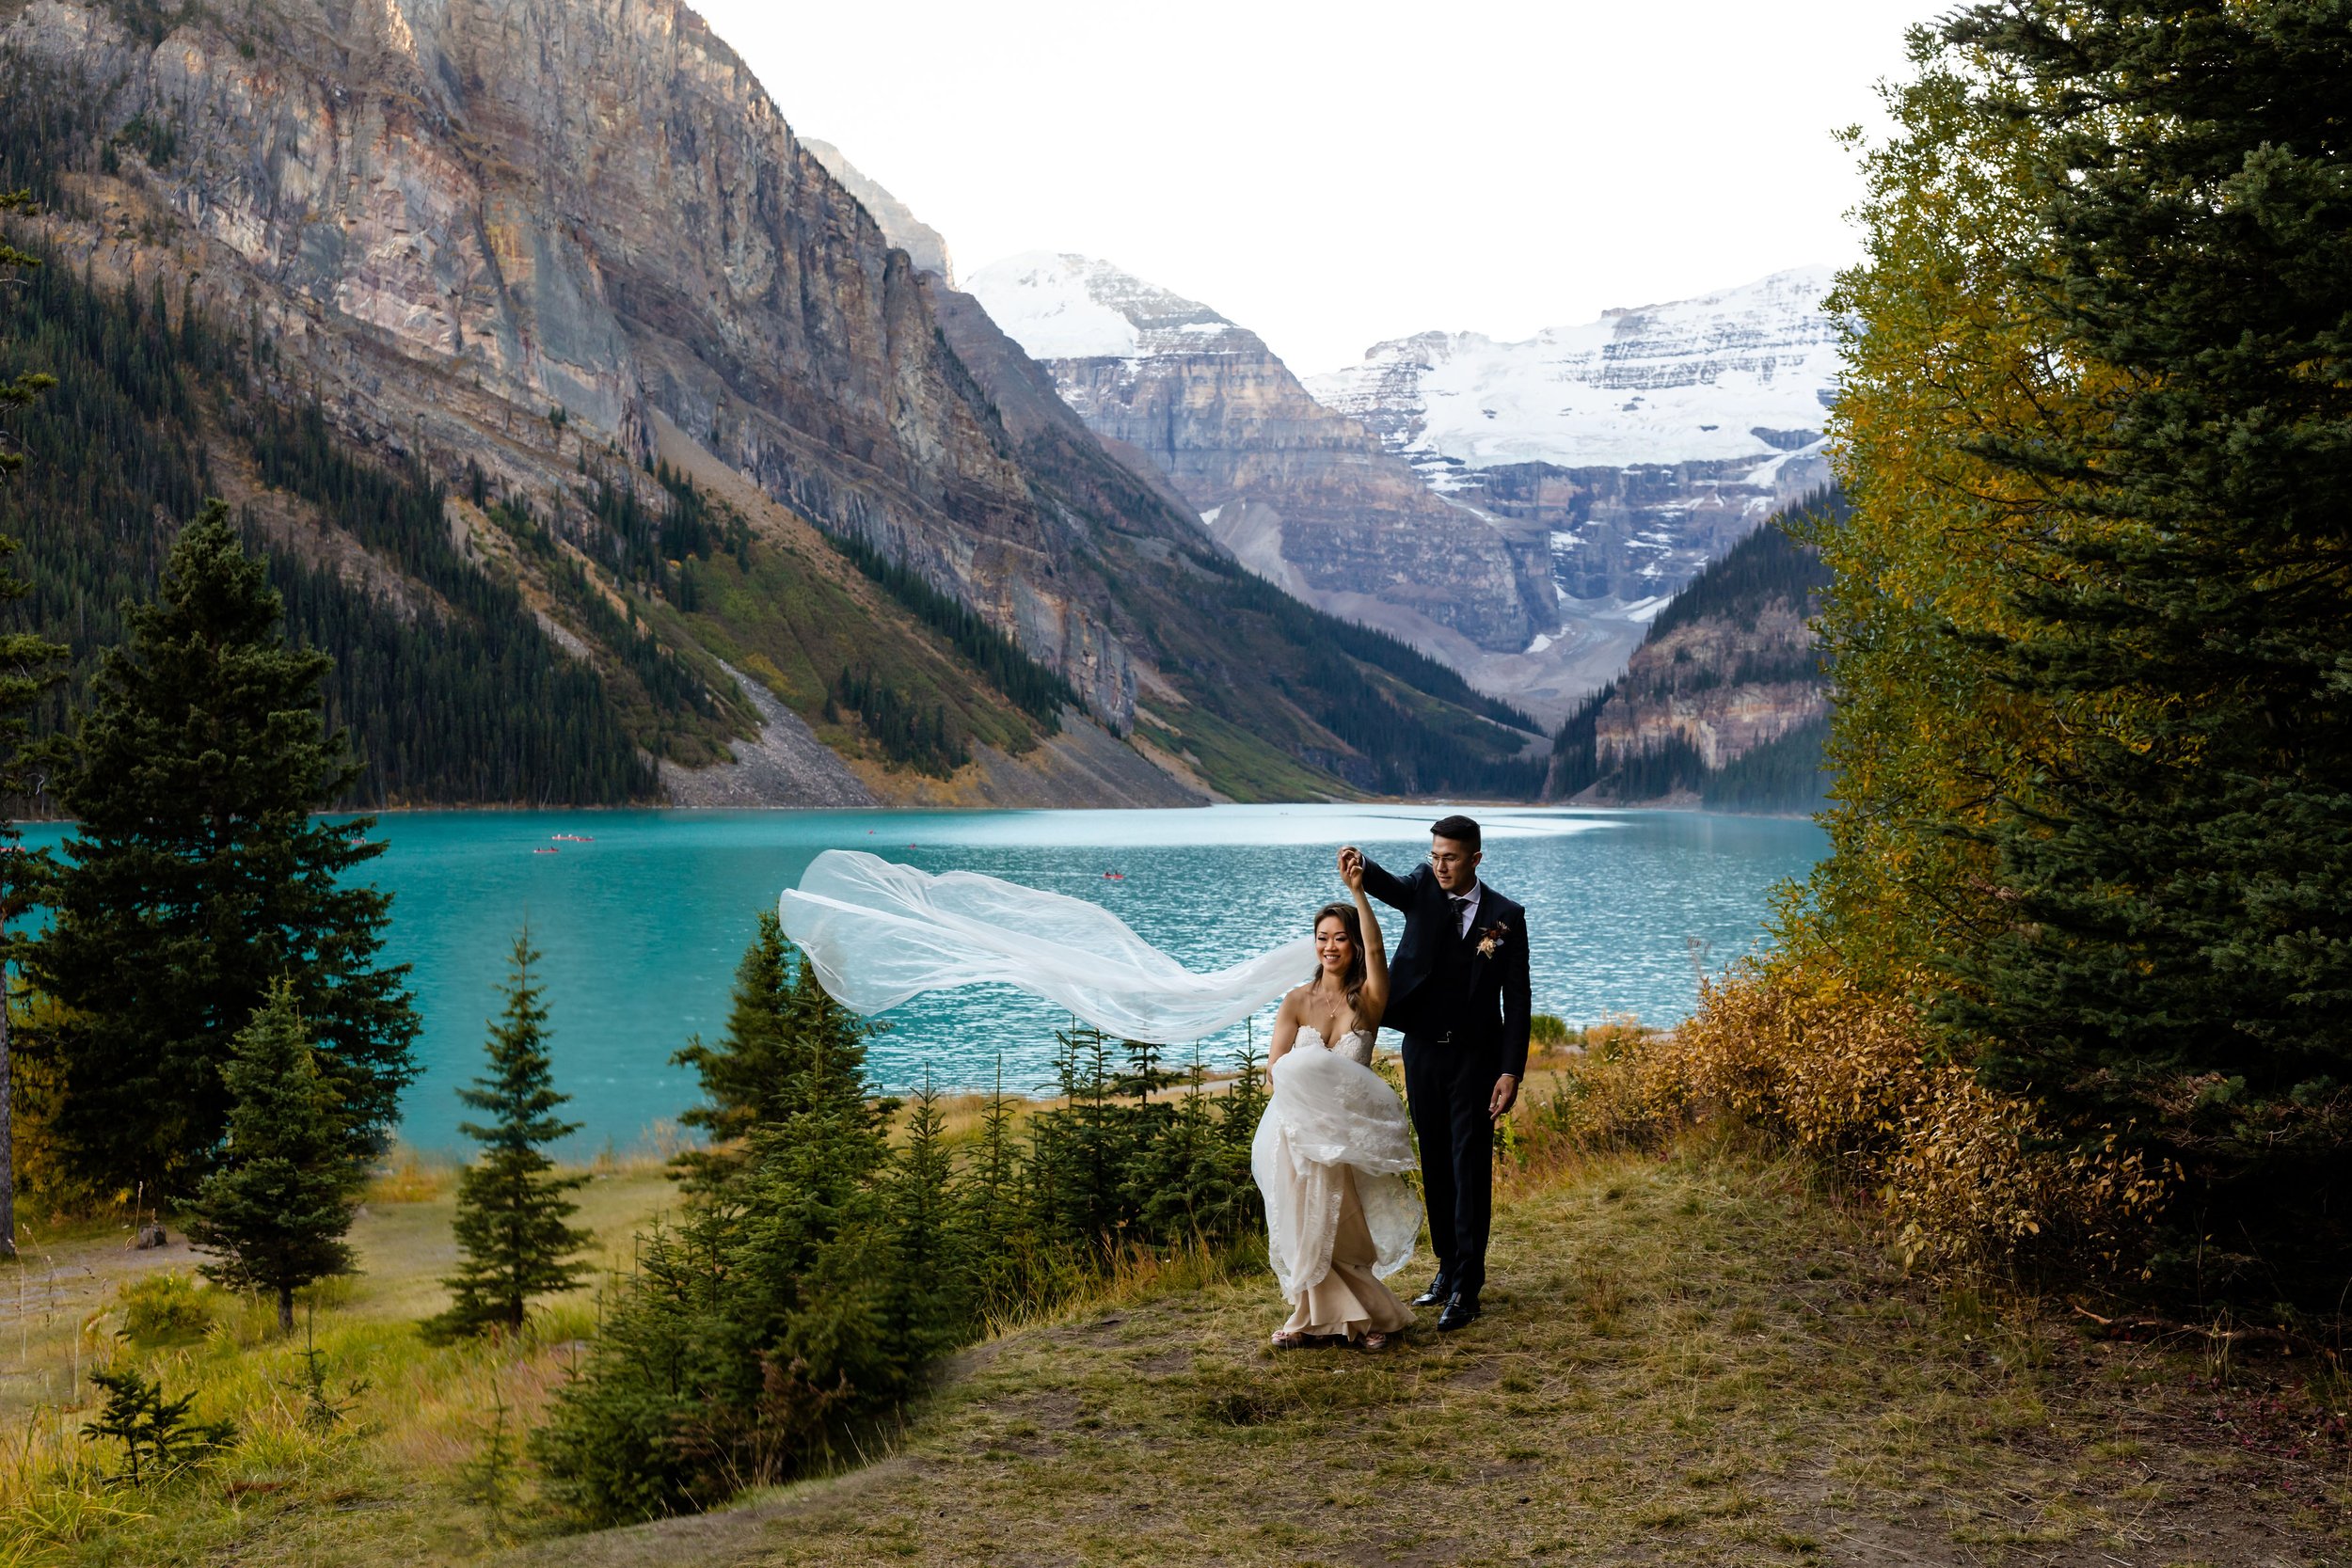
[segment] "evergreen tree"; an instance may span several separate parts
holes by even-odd
[[[191,1243],[220,1256],[200,1272],[225,1286],[274,1294],[281,1331],[292,1332],[294,1291],[322,1277],[351,1272],[354,1259],[345,1238],[366,1176],[349,1132],[338,1088],[309,1041],[291,984],[279,982],[237,1037],[224,1076],[230,1099],[226,1137],[217,1166],[206,1180],[187,1211]]]
[[[2130,1127],[2188,1170],[2195,1227],[2265,1255],[2265,1290],[2308,1268],[2338,1284],[2352,1221],[2340,1201],[2352,1181],[2352,149],[2342,106],[2352,77],[2352,28],[2335,0],[2281,0],[2213,9],[2125,1],[2016,0],[1961,12],[1946,34],[1991,63],[1981,112],[2026,120],[2043,150],[2030,170],[2047,245],[2030,280],[2061,359],[2086,368],[2093,416],[2073,428],[1992,425],[1980,453],[2025,483],[2043,552],[2000,583],[2012,612],[1981,644],[1992,679],[2058,719],[1986,828],[2012,909],[1956,962],[1947,1015],[1983,1043],[1983,1069],[1997,1085],[2040,1094],[2086,1133]]]
[[[945,1123],[928,1072],[923,1088],[913,1097],[904,1143],[897,1151],[879,1195],[888,1231],[890,1278],[880,1311],[884,1342],[901,1378],[911,1378],[935,1356],[964,1341],[972,1323],[972,1295],[955,1191],[955,1165],[945,1140]]]
[[[9,970],[18,944],[11,927],[34,898],[40,863],[22,850],[9,802],[40,793],[29,772],[25,745],[30,726],[24,713],[47,687],[61,679],[65,649],[28,631],[0,629],[0,1257],[14,1258],[14,1097]],[[0,607],[23,597],[24,587],[8,569],[8,557],[17,549],[16,541],[0,534]]]
[[[558,1177],[543,1147],[576,1132],[580,1124],[560,1120],[554,1111],[570,1098],[554,1090],[544,1026],[548,1015],[530,970],[541,956],[531,948],[527,928],[514,942],[505,1015],[493,1024],[486,1047],[489,1071],[457,1093],[465,1104],[492,1117],[488,1123],[462,1122],[459,1130],[484,1146],[483,1153],[461,1173],[453,1228],[464,1260],[458,1275],[443,1281],[454,1295],[452,1306],[426,1324],[429,1335],[444,1338],[521,1328],[531,1297],[567,1291],[590,1271],[576,1256],[592,1240],[589,1232],[565,1224],[578,1206],[564,1195],[584,1184],[584,1176]]]
[[[555,1494],[584,1518],[612,1523],[714,1503],[742,1486],[783,1480],[823,1452],[836,1420],[898,1398],[908,1382],[907,1340],[922,1340],[922,1324],[896,1338],[886,1328],[894,1305],[893,1237],[880,1185],[891,1165],[882,1105],[870,1098],[863,1076],[866,1022],[825,996],[803,963],[786,995],[774,1117],[751,1126],[739,1167],[725,1181],[698,1188],[678,1228],[648,1238],[637,1272],[614,1303],[580,1379],[558,1390],[549,1422],[532,1436]],[[898,1292],[895,1304],[902,1312],[914,1299]]]
[[[341,735],[326,735],[318,713],[326,656],[286,647],[278,627],[280,602],[215,501],[184,531],[172,551],[155,601],[128,610],[129,642],[106,654],[56,792],[79,827],[49,888],[53,925],[30,948],[27,969],[59,1009],[37,1045],[56,1061],[62,1094],[53,1124],[63,1164],[89,1180],[172,1196],[192,1192],[212,1165],[231,1102],[223,1069],[235,1032],[281,976],[316,1037],[355,1153],[381,1146],[413,1070],[409,1050],[419,1025],[404,987],[405,968],[378,962],[390,897],[344,879],[385,847],[362,837],[373,819],[311,820],[355,776]]]
[[[741,1166],[741,1142],[759,1122],[776,1118],[787,1077],[786,1016],[795,989],[788,945],[774,911],[760,912],[755,935],[738,966],[724,1037],[716,1045],[706,1045],[698,1036],[672,1057],[675,1063],[695,1069],[706,1101],[683,1114],[681,1122],[708,1132],[714,1148],[682,1153],[674,1164],[692,1185],[707,1186],[723,1181]]]
[[[976,1310],[982,1314],[1008,1314],[1025,1305],[1040,1250],[1030,1219],[1025,1152],[1015,1133],[1013,1103],[1003,1090],[1003,1059],[1000,1052],[992,1091],[983,1104],[976,1148],[958,1190],[960,1246],[971,1277]]]
[[[39,792],[27,770],[25,746],[31,728],[27,713],[45,689],[61,680],[67,649],[27,630],[0,626],[0,1258],[14,1259],[14,1093],[8,969],[15,953],[10,927],[28,901],[33,863],[21,856],[11,803]],[[0,411],[24,407],[55,382],[45,375],[24,372],[0,384]],[[18,541],[0,533],[0,608],[24,599],[30,589],[8,569]],[[0,275],[40,265],[39,260],[0,242]],[[10,433],[0,429],[0,479],[21,467],[25,459],[13,450]],[[0,213],[30,210],[28,192],[0,193]]]

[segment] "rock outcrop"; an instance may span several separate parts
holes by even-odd
[[[1556,625],[1543,526],[1502,522],[1433,492],[1359,424],[1319,404],[1257,335],[1199,304],[1084,256],[1035,253],[994,263],[972,275],[967,286],[1001,328],[1052,372],[1062,398],[1113,451],[1162,474],[1213,535],[1253,569],[1311,602],[1375,623],[1425,644],[1440,627],[1486,651],[1518,651]]]
[[[1667,803],[1781,811],[1810,809],[1822,794],[1820,758],[1828,714],[1828,689],[1809,623],[1814,599],[1828,578],[1817,554],[1776,527],[1758,529],[1710,565],[1659,615],[1624,673],[1574,712],[1556,741],[1548,793],[1551,798],[1593,804]],[[1843,504],[1835,495],[1815,498],[1815,509],[1831,510]]]
[[[935,230],[921,221],[905,203],[858,169],[835,145],[815,138],[803,138],[802,144],[872,216],[890,244],[907,251],[917,270],[936,276],[950,288],[955,286],[952,260],[946,239]]]

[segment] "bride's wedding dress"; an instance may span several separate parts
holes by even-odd
[[[1271,1096],[1253,1142],[1252,1171],[1266,1204],[1270,1259],[1283,1294],[1295,1307],[1283,1332],[1352,1338],[1366,1332],[1392,1332],[1412,1323],[1412,1312],[1381,1282],[1410,1260],[1421,1223],[1421,1203],[1402,1178],[1414,1164],[1407,1116],[1396,1093],[1372,1068],[1374,1032],[1354,1030],[1332,1046],[1312,1027],[1300,1027],[1295,1045],[1270,1069]]]
[[[1200,1037],[1246,1019],[1292,987],[1313,961],[1313,941],[1303,937],[1215,973],[1194,973],[1144,941],[1108,911],[1087,901],[963,871],[933,875],[858,851],[826,850],[779,902],[782,924],[835,1000],[863,1014],[883,1011],[925,991],[985,983],[1010,985],[1057,1003],[1113,1036],[1169,1044]],[[1265,1197],[1273,1268],[1295,1309],[1291,1329],[1318,1336],[1393,1331],[1410,1323],[1411,1314],[1381,1282],[1411,1259],[1422,1208],[1401,1177],[1415,1167],[1406,1113],[1394,1091],[1372,1069],[1373,1032],[1353,1030],[1333,1047],[1307,1027],[1270,1072],[1271,1099],[1253,1143],[1252,1171]]]

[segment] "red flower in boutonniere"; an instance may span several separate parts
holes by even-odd
[[[1480,957],[1491,958],[1495,956],[1508,931],[1508,927],[1505,923],[1497,922],[1483,930],[1476,951]]]

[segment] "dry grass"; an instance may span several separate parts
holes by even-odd
[[[1388,1354],[1270,1353],[1263,1337],[1282,1316],[1268,1281],[1248,1260],[1200,1253],[1133,1259],[1101,1296],[1008,1331],[962,1354],[866,1467],[768,1494],[715,1516],[501,1548],[463,1481],[500,1401],[528,1422],[593,1321],[593,1303],[576,1298],[515,1344],[435,1350],[413,1333],[449,1263],[449,1194],[405,1204],[381,1196],[430,1185],[396,1169],[358,1231],[369,1272],[328,1291],[315,1320],[336,1383],[367,1382],[345,1423],[324,1434],[306,1426],[293,1353],[257,1310],[230,1309],[203,1338],[138,1352],[142,1363],[245,1427],[246,1442],[216,1468],[150,1494],[108,1492],[75,1431],[83,1418],[12,1394],[15,1426],[0,1461],[0,1563],[360,1567],[501,1560],[556,1568],[870,1563],[1481,1563],[2325,1564],[2351,1560],[2352,1461],[2289,1363],[2235,1362],[2085,1336],[2086,1321],[2022,1300],[1931,1291],[1889,1261],[1876,1212],[1820,1186],[1812,1165],[1699,1133],[1657,1155],[1534,1148],[1506,1182],[1486,1320],[1460,1337],[1419,1331]],[[586,1188],[587,1221],[620,1243],[672,1195],[642,1164]],[[117,1320],[109,1307],[87,1327],[62,1303],[31,1341],[37,1357],[103,1352]],[[56,1273],[184,1266],[94,1234],[57,1253]]]
[[[2352,1481],[2342,1444],[2296,1457],[2283,1427],[2250,1445],[2215,1409],[2313,1409],[2263,1385],[2286,1368],[2242,1369],[2223,1386],[2201,1357],[2085,1337],[2031,1304],[1934,1293],[1889,1262],[1873,1212],[1850,1208],[1795,1161],[1695,1139],[1664,1155],[1581,1156],[1522,1186],[1500,1221],[1488,1318],[1455,1338],[1420,1331],[1387,1354],[1268,1352],[1263,1338],[1282,1315],[1263,1275],[1190,1277],[1006,1336],[964,1355],[877,1465],[758,1497],[731,1513],[528,1548],[514,1560],[545,1568],[735,1564],[1486,1563],[2326,1564],[2346,1560]]]
[[[11,1291],[0,1298],[0,1565],[209,1563],[363,1568],[472,1560],[495,1546],[485,1512],[469,1499],[460,1471],[479,1452],[500,1402],[519,1428],[534,1418],[595,1320],[593,1286],[552,1307],[516,1342],[427,1347],[414,1325],[446,1303],[437,1279],[453,1270],[453,1171],[405,1158],[374,1183],[352,1234],[363,1272],[310,1291],[302,1307],[330,1379],[329,1400],[349,1408],[329,1430],[319,1430],[301,1381],[304,1335],[281,1338],[268,1308],[222,1291],[201,1292],[212,1325],[163,1344],[133,1345],[121,1338],[123,1288],[167,1272],[191,1275],[199,1259],[179,1241],[163,1249],[131,1251],[126,1231],[98,1227],[29,1251]],[[232,1452],[204,1471],[142,1493],[107,1488],[110,1454],[79,1435],[94,1408],[86,1374],[93,1364],[127,1362],[162,1380],[170,1395],[196,1392],[198,1416],[235,1419],[242,1434]],[[628,1263],[632,1236],[675,1196],[650,1157],[601,1170],[577,1196],[608,1265]]]

